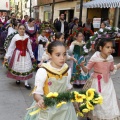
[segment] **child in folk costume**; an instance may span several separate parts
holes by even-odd
[[[102,95],[103,99],[103,104],[100,106],[95,106],[95,108],[92,112],[92,116],[89,117],[93,120],[120,120],[120,109],[118,107],[117,99],[115,90],[113,84],[113,82],[110,76],[110,73],[115,73],[120,67],[120,63],[116,65],[114,65],[114,60],[112,55],[111,55],[113,51],[113,41],[110,39],[106,38],[102,39],[104,38],[100,39],[98,43],[97,48],[98,51],[96,51],[89,61],[86,67],[85,68],[84,63],[85,62],[81,63],[81,68],[82,66],[83,71],[87,73],[89,71],[93,68],[94,71],[92,75],[91,74],[92,80],[91,78],[92,82],[91,88],[93,88]]]
[[[35,56],[37,60],[39,64],[41,60],[44,52],[45,52],[47,46],[48,40],[46,36],[45,37],[46,31],[47,30],[42,30],[41,34],[39,35],[36,42],[38,45],[37,52],[36,50],[37,55],[35,55]]]
[[[59,41],[63,43],[64,43],[64,34],[59,32],[55,33],[55,41]],[[42,57],[41,62],[37,65],[40,67],[44,61],[46,61],[50,60],[49,55],[48,56],[47,51],[45,51]],[[76,59],[73,57],[68,55],[68,52],[67,54],[67,60],[72,60],[76,62]]]
[[[21,25],[18,26],[18,30],[19,34],[16,34],[13,38],[11,42],[7,52],[4,59],[4,62],[7,62],[9,59],[10,57],[9,65],[9,69],[7,70],[11,69],[10,70],[7,75],[10,78],[17,79],[16,84],[20,84],[20,80],[24,80],[25,82],[25,86],[27,89],[31,89],[31,87],[28,83],[28,79],[32,78],[32,73],[31,71],[33,68],[31,60],[31,57],[34,61],[34,56],[32,50],[31,44],[30,42],[29,35],[28,37],[25,33],[25,29],[24,25],[19,24]],[[27,73],[24,75],[22,74]]]
[[[73,66],[72,78],[73,77],[77,76],[76,75],[77,68],[76,68],[78,63],[78,65],[84,60],[86,63],[85,57],[84,59],[83,54],[84,50],[83,47],[85,44],[85,42],[83,40],[83,34],[80,32],[79,31],[76,35],[76,40],[72,42],[69,48],[69,52],[74,54],[74,57],[77,61],[77,65],[74,61]],[[79,86],[83,86],[86,82],[86,80],[90,77],[89,74],[86,74],[81,70],[80,76],[79,74],[77,78],[73,83],[73,85],[76,86],[76,85]]]
[[[26,33],[30,38],[32,46],[32,48],[33,52],[34,52],[37,46],[36,41],[36,39],[37,27],[35,23],[35,19],[34,18],[30,18],[26,24],[25,25],[26,29]]]
[[[43,108],[44,108],[44,104],[43,95],[47,95],[50,92],[63,92],[68,90],[72,88],[72,85],[70,84],[71,74],[71,69],[69,69],[67,64],[65,63],[66,59],[66,49],[62,42],[58,41],[54,41],[48,45],[48,53],[51,59],[51,61],[49,62],[41,64],[43,65],[38,70],[35,77],[35,84],[36,88],[33,92],[35,102],[32,104],[38,106],[37,108],[38,110],[38,107]],[[42,110],[37,114],[33,116],[30,116],[29,114],[30,112],[35,110],[36,108],[33,109],[28,111],[28,113],[25,118],[24,120],[59,120],[77,120],[77,117],[72,103],[68,103],[66,104],[61,106],[60,108],[56,108],[56,106],[52,107],[48,107],[46,110]]]

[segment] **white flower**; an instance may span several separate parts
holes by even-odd
[[[103,32],[103,29],[101,28],[98,30],[101,32]]]
[[[87,53],[90,51],[88,49],[84,49],[84,52]]]
[[[84,47],[83,45],[83,49],[86,49],[86,44]]]
[[[88,37],[91,39],[92,37],[93,36]]]
[[[99,34],[96,32],[94,32],[94,34]],[[91,35],[91,37],[92,37],[92,36]]]
[[[91,44],[95,44],[95,41],[91,41]]]
[[[118,33],[119,28],[117,27],[115,27],[115,31],[117,31]]]
[[[111,27],[107,27],[107,29],[111,30]]]

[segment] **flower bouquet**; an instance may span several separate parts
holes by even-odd
[[[70,102],[75,102],[80,104],[79,109],[77,112],[77,115],[82,116],[83,118],[84,114],[85,114],[91,111],[92,110],[94,110],[94,106],[98,104],[102,104],[103,100],[102,96],[98,94],[95,90],[96,89],[91,89],[93,88],[89,89],[85,91],[75,91],[69,92],[69,91],[61,93],[53,92],[55,93],[50,92],[50,93],[43,97],[44,101],[45,108],[44,110],[49,107],[56,106],[58,108],[65,104],[69,103]],[[38,108],[38,109],[30,113],[28,113],[32,116],[40,112],[41,108]],[[28,108],[28,110],[36,107],[37,106],[32,106],[34,107]]]

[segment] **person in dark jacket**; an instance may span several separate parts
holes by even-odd
[[[69,30],[68,26],[68,22],[66,22],[64,18],[65,18],[64,14],[62,13],[60,13],[59,18],[58,22],[57,20],[56,23],[55,22],[54,26],[58,33],[59,32],[64,33],[65,37],[65,40],[68,36]]]
[[[94,33],[93,23],[90,22],[90,19],[88,19],[87,18],[86,23],[83,24],[83,29],[85,27],[93,31]]]

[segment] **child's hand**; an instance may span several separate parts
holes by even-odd
[[[5,63],[9,60],[5,58],[4,58],[4,62],[2,63]]]
[[[45,109],[44,102],[43,98],[42,97],[37,103],[37,106],[43,109],[44,107]]]
[[[38,67],[41,67],[42,63],[40,63],[39,62]]]
[[[85,61],[82,61],[80,64],[81,68],[82,67],[85,65]]]
[[[71,57],[71,61],[72,59],[76,64],[77,62],[77,60],[73,57]]]
[[[75,63],[79,62],[74,58],[75,59],[73,59]]]
[[[42,59],[41,61],[38,65],[38,67],[42,67],[41,66],[43,62]]]
[[[118,70],[119,69],[120,69],[120,63],[116,65]]]
[[[32,62],[36,62],[36,59],[34,58],[33,57]]]

